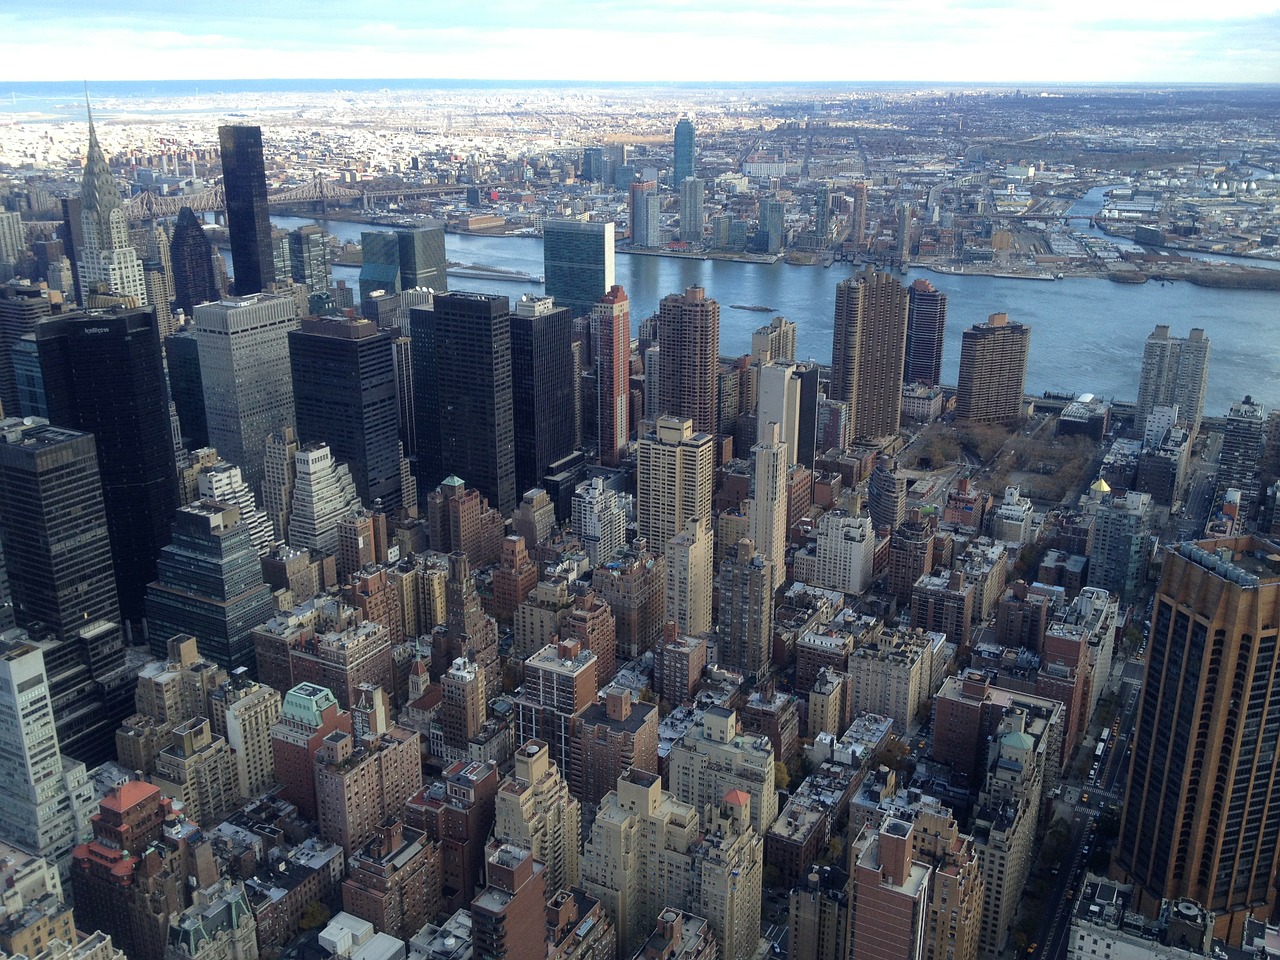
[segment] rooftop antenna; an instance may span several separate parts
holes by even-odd
[[[88,87],[87,78],[84,82],[86,109],[89,125],[93,125],[92,113]]]

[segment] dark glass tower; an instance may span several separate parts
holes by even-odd
[[[218,300],[219,292],[212,263],[213,249],[198,218],[190,208],[184,207],[180,210],[170,245],[170,255],[174,286],[174,310],[182,309],[187,318],[192,317],[195,304]]]
[[[63,243],[65,253],[71,264],[76,302],[80,304],[85,303],[79,269],[79,257],[84,244],[82,217],[83,206],[80,197],[61,199],[62,222],[58,226],[58,234]]]
[[[17,415],[20,411],[17,386],[12,357],[14,346],[19,339],[32,331],[38,322],[50,315],[50,303],[39,287],[10,284],[0,285],[0,402],[6,415]]]
[[[191,450],[208,447],[209,441],[203,386],[199,359],[198,344],[194,331],[184,330],[165,339],[165,349],[170,396],[176,407],[183,436]]]
[[[674,132],[674,166],[673,183],[677,186],[683,183],[686,178],[695,177],[695,129],[689,117],[681,117],[676,125]]]
[[[906,354],[903,377],[904,384],[918,383],[934,387],[939,384],[946,318],[947,298],[945,294],[937,290],[927,280],[919,279],[912,283],[908,290],[909,294]]]
[[[141,624],[146,584],[154,579],[156,557],[169,539],[169,529],[178,500],[175,457],[159,332],[152,308],[70,315],[62,320],[65,363],[41,367],[51,417],[57,411],[68,411],[66,422],[54,424],[93,433],[96,443],[107,523],[115,565],[121,615],[129,625]],[[54,344],[48,344],[51,359],[58,353]]]
[[[510,304],[505,296],[468,293],[452,293],[436,296],[432,308],[413,307],[410,323],[418,437],[419,490],[430,491],[452,473],[481,491],[504,515],[513,512],[517,501],[513,426]]]
[[[0,423],[0,530],[16,622],[46,643],[44,654],[58,733],[63,752],[92,765],[114,756],[114,731],[132,709],[132,689],[137,677],[126,676],[115,581],[94,437],[86,433],[51,426],[39,419],[30,424],[11,418]]]
[[[575,449],[573,322],[571,310],[558,307],[551,297],[521,299],[511,320],[512,405],[514,421],[516,491],[521,494],[538,485],[550,466],[571,453]]]
[[[392,334],[366,319],[309,318],[288,335],[297,433],[300,443],[327,442],[335,458],[347,464],[362,502],[371,505],[380,499],[385,510],[392,511],[402,505],[397,389]]]
[[[543,229],[545,288],[547,295],[554,297],[558,306],[568,308],[575,317],[590,313],[595,303],[614,286],[615,269],[614,224],[610,222],[589,222],[569,220],[546,220]]]
[[[195,636],[201,655],[230,671],[244,666],[252,673],[257,672],[251,630],[273,616],[272,589],[264,583],[259,558],[248,527],[241,522],[238,507],[205,499],[180,509],[173,520],[172,543],[163,549],[158,564],[158,579],[148,587],[146,602],[152,651],[161,657],[170,637],[180,634]]]
[[[447,291],[447,280],[444,230],[440,225],[392,232],[363,232],[361,238],[363,257],[360,279],[360,295],[363,302],[374,290],[383,290],[392,294],[415,288],[429,288],[441,293]]]
[[[241,296],[264,291],[276,280],[275,273],[264,164],[261,128],[256,126],[219,126],[219,134],[227,212],[236,294]]]

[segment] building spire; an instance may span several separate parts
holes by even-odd
[[[95,213],[105,228],[110,211],[120,206],[119,192],[97,137],[86,80],[85,89],[86,108],[89,128],[89,141],[81,193],[83,211]]]

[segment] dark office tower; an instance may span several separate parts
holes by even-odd
[[[688,178],[696,176],[695,171],[695,129],[689,117],[681,117],[675,126],[674,133],[674,165],[673,183],[678,186]]]
[[[946,317],[947,299],[945,294],[937,290],[926,280],[918,279],[909,286],[909,301],[906,356],[903,378],[904,384],[919,383],[930,386],[939,385]]]
[[[661,358],[659,370],[659,414],[693,420],[693,433],[704,433],[713,436],[717,434],[718,388],[719,307],[715,300],[706,298],[703,287],[689,287],[684,294],[669,294],[660,302],[658,314],[658,341]]]
[[[485,496],[501,513],[510,515],[517,503],[512,397],[510,304],[505,296],[468,293],[436,295],[432,308],[413,307],[410,316],[418,438],[419,490],[433,491],[447,475],[462,477]]]
[[[326,235],[320,227],[315,225],[307,225],[288,233],[288,245],[292,279],[297,283],[306,284],[311,291],[327,292],[331,283],[331,278],[326,246]]]
[[[908,309],[907,290],[890,275],[867,267],[859,275],[840,282],[837,287],[832,350],[831,398],[850,405],[851,440],[892,436],[899,431],[901,406],[901,375],[904,363]]]
[[[868,192],[866,183],[854,183],[852,190],[849,238],[859,253],[866,249],[865,239],[868,215]]]
[[[512,405],[514,421],[515,467],[516,492],[521,493],[538,486],[551,465],[572,453],[575,448],[574,364],[572,351],[573,317],[570,311],[561,307],[550,297],[522,297],[510,322]]]
[[[1021,415],[1031,329],[1027,325],[1009,321],[1006,313],[991,314],[987,323],[974,325],[963,332],[955,412],[957,421],[968,423],[1016,423]]]
[[[1180,544],[1167,548],[1153,607],[1146,672],[1141,691],[1132,758],[1113,868],[1135,886],[1138,901],[1130,906],[1154,917],[1162,899],[1192,898],[1215,915],[1215,935],[1239,945],[1244,920],[1253,914],[1270,916],[1277,900],[1275,884],[1280,859],[1280,794],[1273,789],[1280,772],[1280,754],[1273,748],[1280,736],[1280,661],[1277,657],[1277,626],[1280,622],[1280,546],[1260,538],[1247,537]]]
[[[66,387],[70,380],[70,364],[64,317],[58,316],[42,320],[14,346],[13,359],[21,409],[15,415],[40,417],[56,424],[75,423],[74,398]],[[46,379],[54,387],[51,391],[46,389]]]
[[[82,202],[79,197],[61,199],[62,220],[58,227],[58,234],[64,245],[65,254],[71,263],[75,298],[78,304],[85,304],[79,269],[79,259],[83,244]]]
[[[580,179],[590,182],[601,182],[604,178],[604,150],[600,147],[588,147],[583,149],[582,164],[580,175]]]
[[[182,435],[190,451],[208,447],[209,441],[197,338],[193,330],[188,329],[171,336],[165,340],[166,359],[170,396],[177,410]]]
[[[448,290],[446,249],[443,225],[436,225],[397,232],[400,255],[400,291],[420,288],[443,293]]]
[[[16,626],[11,593],[9,586],[7,572],[4,565],[3,547],[0,543],[0,634]]]
[[[64,752],[93,765],[114,755],[114,730],[131,710],[131,677],[124,676],[124,654],[109,536],[107,530],[94,438],[87,433],[50,426],[39,419],[31,423],[10,419],[0,423],[0,531],[17,624],[50,641],[44,651],[59,740]]]
[[[402,333],[393,340],[393,363],[395,371],[399,434],[405,457],[415,462],[417,455],[417,427],[414,410],[414,389],[412,359],[412,341],[408,335]]]
[[[597,415],[598,435],[596,449],[601,463],[606,466],[617,466],[628,450],[630,430],[629,407],[630,383],[630,322],[629,301],[622,286],[614,285],[593,307],[592,328],[597,386]]]
[[[361,238],[363,257],[359,283],[362,302],[378,289],[393,294],[416,288],[425,288],[440,292],[447,291],[445,237],[443,227],[436,226],[391,232],[362,232]]]
[[[219,127],[223,179],[236,294],[241,297],[267,290],[276,279],[274,265],[261,128],[256,126],[228,125]]]
[[[58,409],[71,411],[65,422],[54,424],[92,433],[95,437],[107,523],[115,566],[120,608],[124,621],[134,627],[142,622],[145,585],[154,579],[156,556],[169,539],[169,528],[178,503],[177,479],[168,394],[154,307],[129,310],[97,311],[62,318],[66,365],[60,370],[42,367],[44,387],[51,415]]]
[[[392,334],[364,318],[304,318],[300,329],[288,333],[297,435],[301,443],[327,443],[334,457],[347,465],[362,503],[373,505],[379,500],[384,510],[393,512],[402,505],[398,413]]]
[[[241,667],[257,671],[251,630],[273,616],[272,589],[264,583],[260,561],[249,528],[242,523],[237,506],[210,500],[202,500],[179,509],[174,518],[171,543],[161,551],[156,581],[149,585],[146,602],[152,652],[163,659],[169,638],[183,633],[196,638],[201,655],[231,672]]]
[[[183,207],[179,213],[170,245],[170,255],[174,285],[174,311],[181,309],[188,318],[193,317],[194,305],[216,300],[220,297],[213,269],[213,249],[198,218],[189,207]]]
[[[614,286],[615,265],[614,224],[610,222],[593,222],[562,220],[547,220],[543,226],[545,288],[546,294],[554,298],[558,306],[568,308],[575,317],[589,313],[596,302]]]
[[[32,331],[38,322],[50,315],[50,304],[40,287],[18,285],[10,283],[0,287],[0,402],[5,416],[17,416],[20,412],[17,384],[13,367],[12,352],[17,341]]]

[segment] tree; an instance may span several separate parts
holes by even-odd
[[[774,764],[775,772],[775,787],[779,790],[788,790],[790,782],[790,776],[784,763],[776,760]]]
[[[328,924],[331,917],[331,912],[325,904],[319,901],[311,901],[304,910],[299,924],[301,929],[307,930],[321,928]]]

